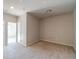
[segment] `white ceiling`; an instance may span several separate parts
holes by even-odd
[[[49,16],[53,14],[54,15],[62,13],[64,13],[72,11],[75,7],[75,0],[3,0],[4,4],[3,6],[5,6],[3,8],[5,13],[7,13],[18,16],[24,14],[26,12],[30,12],[35,15],[42,17],[44,15],[46,16],[43,17]],[[52,12],[50,13],[45,12],[50,9],[52,9]],[[11,6],[14,6],[14,9],[10,9]],[[47,15],[44,14],[49,14]],[[41,14],[42,16],[40,16]],[[35,10],[35,11],[34,12],[34,10]],[[40,15],[39,16],[39,14],[40,14]]]

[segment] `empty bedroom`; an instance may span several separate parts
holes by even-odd
[[[3,0],[4,4],[4,11],[3,9],[4,14],[3,16],[4,22],[4,43],[3,41],[4,45],[3,52],[4,54],[3,58],[6,59],[76,59],[76,32],[75,34],[76,30],[76,1],[74,0]],[[12,28],[13,32],[7,33],[9,32],[8,25],[9,22],[17,24],[14,26],[17,28],[15,28],[11,26],[11,30]],[[12,43],[8,43],[9,40],[11,40],[11,39],[8,39],[8,35],[11,36],[15,31],[15,38],[11,38],[14,39],[11,41],[13,41]],[[13,35],[12,37],[14,37]]]

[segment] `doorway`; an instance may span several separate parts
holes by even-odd
[[[8,44],[11,43],[16,43],[16,23],[10,22],[8,22]]]

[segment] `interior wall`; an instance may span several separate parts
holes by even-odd
[[[56,16],[53,16],[40,20],[40,39],[43,40],[56,43],[67,45],[72,46],[74,46],[74,30],[73,21],[74,23],[73,18],[73,13],[69,13],[60,15]]]
[[[4,21],[7,20],[7,22],[12,22],[16,23],[17,21],[17,17],[15,16],[4,13],[3,14]]]
[[[73,13],[73,20],[74,32],[74,45],[73,46],[76,51],[76,10],[74,10]]]
[[[6,19],[3,23],[3,44],[5,47],[8,43],[8,34],[7,36],[8,32],[8,23]],[[3,17],[3,21],[5,19],[4,15]]]
[[[27,26],[26,21],[26,14],[24,14],[18,17],[18,37],[19,43],[20,43],[25,46],[26,46],[26,41],[27,43],[26,39],[27,39],[26,35],[27,37],[26,32],[26,24]]]
[[[28,13],[27,16],[27,41],[28,45],[30,45],[34,43],[39,41],[40,39],[40,24],[39,19],[38,19],[32,15]]]
[[[3,22],[4,20],[3,24],[4,22],[3,26],[4,24],[3,29],[4,27],[3,33],[3,37],[4,35],[3,40],[3,44],[6,45],[8,44],[8,22],[15,22],[16,24],[17,17],[15,16],[10,15],[5,13],[3,13]]]

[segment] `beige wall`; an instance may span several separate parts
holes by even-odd
[[[17,20],[17,17],[15,16],[4,13],[3,12],[3,16],[4,22],[6,20],[8,22],[15,22],[16,24]]]
[[[8,24],[7,20],[5,20],[3,26],[3,44],[4,46],[8,44]],[[4,16],[3,19],[5,19]]]
[[[73,30],[74,32],[73,21],[73,13],[67,13],[69,14],[64,14],[56,16],[54,16],[44,19],[40,21],[40,39],[43,40],[56,43],[67,45],[72,46],[74,45],[74,34]]]
[[[19,43],[20,43],[25,46],[26,46],[26,40],[27,39],[26,35],[27,37],[26,32],[26,24],[27,26],[26,21],[26,14],[24,14],[18,17],[18,37]]]
[[[74,23],[73,21],[74,31],[74,45],[73,46],[76,50],[76,10],[74,10],[73,13],[73,19]]]
[[[35,17],[29,14],[27,14],[27,41],[28,45],[30,45],[34,43],[39,41],[40,39],[40,27],[39,20]]]
[[[15,22],[16,24],[17,17],[15,16],[10,15],[5,13],[3,13],[3,18],[4,24],[3,29],[4,27],[3,33],[3,37],[4,35],[3,40],[3,44],[6,45],[7,45],[8,41],[8,22]]]

